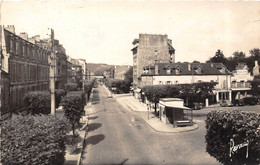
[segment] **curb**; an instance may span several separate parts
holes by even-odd
[[[88,120],[88,116],[87,114],[86,122],[85,131],[83,141],[81,143],[81,147],[82,145],[81,150],[79,156],[78,155],[77,165],[80,165],[81,163],[81,159],[84,147],[86,135],[87,135],[88,128],[88,124],[89,118]],[[89,103],[92,103],[93,93],[93,89],[92,89],[90,97],[87,104],[86,107],[88,104]],[[87,106],[90,107],[93,105],[91,104],[89,105],[91,106]]]
[[[81,161],[81,158],[83,151],[84,144],[87,132],[86,134],[87,130],[88,120],[88,118],[87,116],[86,122],[87,126],[86,124],[85,130],[84,137],[81,143],[81,147],[82,145],[81,150],[79,156],[78,155],[77,165],[80,165]]]
[[[178,133],[187,132],[195,130],[199,128],[198,124],[194,122],[194,125],[192,126],[190,126],[194,128],[189,128],[189,129],[186,127],[188,129],[184,130],[178,130],[166,132],[167,131],[161,131],[156,129],[149,124],[143,117],[144,116],[138,116],[147,123],[147,125],[148,125],[155,131],[161,133]],[[127,108],[128,107],[131,111],[135,112],[139,112],[141,111],[136,111],[132,109],[129,105],[125,104]],[[116,98],[116,101],[122,105],[124,107],[121,102],[119,102]],[[176,128],[175,129],[181,128],[179,129],[184,129],[180,127]],[[142,110],[141,114],[143,112]]]
[[[166,132],[167,131],[162,131],[158,130],[153,127],[144,119],[142,118],[144,117],[141,117],[147,124],[148,125],[155,131],[161,133],[178,133],[189,132],[195,130],[199,128],[198,124],[194,122],[194,125],[189,127],[193,127],[195,128],[190,128],[186,130],[178,130]],[[182,127],[176,127],[178,128],[174,128],[177,129]]]

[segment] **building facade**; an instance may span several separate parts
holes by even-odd
[[[168,39],[168,36],[166,35],[143,34],[142,34],[139,34],[139,39],[135,39],[132,43],[134,48],[131,50],[133,54],[133,84],[134,84],[139,87],[140,86],[141,78],[142,71],[144,66],[145,66],[157,63],[170,63],[168,62],[174,63],[175,61],[175,50],[172,46],[172,40]]]
[[[33,40],[38,46],[43,47],[51,51],[53,45],[53,49],[53,50],[55,54],[55,88],[58,89],[64,89],[64,86],[67,82],[67,59],[66,50],[59,42],[59,40],[55,39],[54,40],[53,44],[52,46],[52,42],[50,38],[44,39],[40,39],[38,34],[37,36],[32,37]]]
[[[6,75],[3,83],[7,84],[7,81],[9,81],[9,86],[3,88],[9,91],[6,95],[4,99],[9,99],[9,108],[8,112],[16,111],[24,108],[23,98],[26,93],[30,91],[41,90],[49,90],[49,72],[48,55],[50,54],[49,50],[39,46],[33,42],[33,39],[29,39],[27,33],[22,33],[19,35],[15,35],[15,26],[8,26],[1,29],[2,33],[1,37],[2,61],[2,71],[4,71]]]
[[[212,103],[217,102],[220,100],[231,100],[231,91],[230,82],[231,74],[226,68],[223,64],[219,63],[155,63],[157,64],[145,66],[143,69],[143,73],[141,77],[141,86],[154,85],[160,85],[183,84],[187,84],[203,82],[216,82],[217,84],[214,90],[214,97],[210,100],[208,100]]]
[[[232,97],[233,101],[235,99],[242,99],[250,94],[251,88],[251,81],[253,81],[253,77],[250,73],[248,68],[247,65],[243,64],[244,63],[239,63],[236,67],[236,68],[233,72],[231,77],[231,81]]]
[[[129,66],[115,66],[114,71],[114,79],[119,79],[124,80],[125,79],[125,75],[128,70],[133,68]]]

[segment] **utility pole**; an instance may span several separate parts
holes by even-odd
[[[56,108],[55,107],[55,64],[56,66],[55,61],[56,56],[55,58],[54,41],[54,31],[55,30],[51,29],[51,48],[50,65],[50,84],[51,100],[51,114],[54,115],[55,115]]]

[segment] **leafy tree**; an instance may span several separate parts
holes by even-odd
[[[210,58],[207,62],[219,63],[223,63],[225,66],[226,62],[226,59],[223,53],[219,48],[217,51],[218,52],[216,52],[214,57]]]
[[[133,67],[130,68],[130,70],[129,68],[125,74],[125,80],[129,83],[131,84],[133,81]]]
[[[250,50],[249,51],[249,52],[251,55],[255,60],[259,60],[260,58],[260,49],[259,48],[255,48]]]
[[[72,125],[73,134],[75,137],[75,125],[77,122],[78,124],[80,119],[84,113],[84,106],[86,102],[85,98],[85,94],[83,92],[79,91],[72,91],[74,92],[70,92],[64,97],[63,98],[61,104],[62,105],[65,112],[65,115],[68,120],[69,120]]]
[[[246,57],[245,53],[241,51],[239,52],[240,51],[235,51],[233,54],[233,59],[240,62],[240,61],[245,59]]]
[[[253,81],[251,83],[252,89],[252,93],[253,91],[254,96],[256,96],[260,97],[260,75],[256,75],[258,76],[255,76]]]

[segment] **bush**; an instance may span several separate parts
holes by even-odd
[[[66,92],[74,91],[78,91],[79,87],[78,84],[74,83],[67,83],[66,85],[65,83],[65,88]]]
[[[208,113],[206,121],[206,127],[207,131],[205,136],[207,145],[206,150],[210,155],[214,157],[220,162],[226,164],[236,163],[239,164],[259,164],[260,162],[260,118],[260,114],[252,113],[245,112],[236,110],[232,111],[218,110],[220,111],[213,111]],[[249,144],[248,158],[246,158],[245,153],[246,147],[242,148],[238,152],[234,153],[232,157],[233,161],[231,162],[229,157],[230,149],[230,140],[232,137],[236,142],[235,146],[239,141],[239,144],[244,142],[248,140]]]
[[[18,115],[9,120],[4,121],[1,126],[1,147],[0,145],[2,163],[7,164],[39,164],[60,165],[64,164],[65,158],[65,149],[66,151],[64,140],[65,140],[66,132],[65,128],[67,123],[63,119],[55,117],[50,115],[34,116],[33,115],[23,116]]]
[[[31,114],[50,114],[51,110],[51,97],[49,92],[45,91],[31,91],[33,92],[29,92],[25,95],[24,100],[25,106],[27,107],[27,111]]]
[[[55,89],[55,107],[58,108],[61,102],[62,96],[63,98],[66,94],[65,90],[61,89]]]
[[[258,101],[259,100],[255,97],[245,97],[243,100],[246,106],[247,105],[256,105]]]
[[[62,98],[61,105],[62,105],[65,112],[65,115],[68,120],[69,120],[72,125],[73,133],[74,136],[75,134],[74,130],[76,122],[77,124],[84,113],[84,106],[86,102],[85,95],[83,92],[79,91],[74,91],[72,92],[68,92],[66,96]]]

